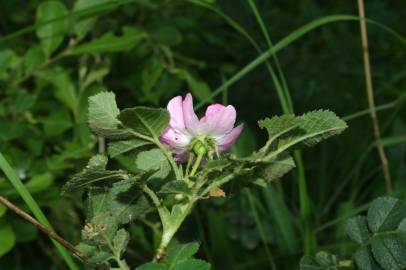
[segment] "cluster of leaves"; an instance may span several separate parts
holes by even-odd
[[[380,270],[378,269],[391,270],[396,269],[400,270],[406,268],[406,202],[392,197],[382,197],[373,201],[368,211],[367,216],[359,216],[348,219],[346,228],[347,234],[353,241],[360,245],[353,256],[354,264],[351,260],[341,261],[334,255],[323,252],[318,253],[314,258],[308,257],[304,257],[301,261],[301,269],[354,269],[356,264],[357,269],[366,270]]]
[[[111,259],[115,259],[118,265],[123,264],[121,257],[125,245],[121,245],[119,250],[114,244],[116,238],[128,233],[121,227],[151,210],[149,199],[156,208],[161,219],[163,231],[163,249],[165,249],[196,201],[209,196],[224,196],[223,185],[235,179],[239,187],[253,183],[263,185],[280,178],[295,166],[293,160],[287,153],[301,145],[311,146],[329,137],[341,133],[347,125],[330,111],[315,111],[297,117],[290,115],[259,121],[260,128],[267,128],[269,139],[265,145],[251,156],[241,159],[230,155],[208,161],[196,175],[189,175],[188,170],[176,164],[169,149],[160,143],[159,136],[169,123],[169,114],[165,109],[141,107],[119,110],[112,92],[102,92],[89,98],[89,125],[96,134],[108,139],[108,153],[111,158],[129,154],[135,158],[130,159],[131,166],[135,167],[136,174],[123,170],[107,170],[107,157],[103,155],[95,155],[89,162],[86,168],[65,184],[64,193],[80,188],[89,188],[86,211],[86,225],[81,238],[86,245],[92,245],[94,250],[102,250],[103,256],[98,253],[91,255],[90,263],[108,264]]]
[[[182,40],[182,35],[177,25],[165,22],[165,28],[152,16],[165,3],[147,3],[148,1],[131,5],[131,1],[79,0],[71,2],[52,0],[54,1],[31,2],[14,18],[14,13],[6,11],[14,4],[7,4],[4,8],[6,14],[2,14],[4,25],[17,24],[22,22],[34,24],[24,33],[5,37],[9,29],[1,33],[0,64],[0,86],[1,90],[0,113],[0,134],[1,150],[6,156],[41,207],[52,207],[56,206],[74,208],[74,204],[59,196],[59,181],[70,175],[77,166],[81,166],[93,154],[97,139],[92,133],[87,124],[88,112],[88,97],[98,92],[104,80],[112,71],[111,67],[115,58],[114,53],[129,52],[136,58],[140,68],[131,72],[131,81],[135,73],[141,90],[137,95],[140,102],[158,103],[161,98],[179,90],[185,84],[201,98],[208,98],[209,88],[189,67],[187,62],[173,60],[174,52]],[[1,206],[0,213],[0,256],[11,250],[17,242],[23,243],[31,241],[38,235],[36,229],[10,215]],[[143,22],[142,29],[135,22],[125,23],[119,15],[117,28],[110,23],[105,28],[99,17],[124,9],[130,13],[135,11],[151,15],[148,22]],[[4,178],[0,176],[0,195],[5,196],[20,204],[18,192]],[[66,220],[55,211],[55,222],[69,222],[70,226],[64,226],[67,235],[73,239],[77,238],[75,227],[81,216],[77,213],[74,219]],[[166,84],[165,91],[157,90],[156,85]],[[171,58],[171,65],[167,65],[167,57]],[[33,31],[32,35],[25,35]],[[133,88],[133,81],[129,85]]]

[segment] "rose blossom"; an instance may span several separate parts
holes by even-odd
[[[243,123],[234,128],[236,117],[236,111],[234,107],[230,105],[226,106],[219,104],[213,104],[208,106],[204,116],[199,120],[194,111],[193,106],[193,100],[192,96],[189,92],[183,101],[181,96],[172,97],[167,106],[170,115],[170,121],[168,126],[164,131],[160,138],[163,143],[171,148],[178,162],[186,162],[188,155],[196,142],[199,142],[206,146],[209,152],[221,153],[226,151],[233,145],[243,129]]]

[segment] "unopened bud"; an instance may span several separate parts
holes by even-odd
[[[205,155],[208,151],[208,149],[206,145],[202,142],[198,140],[194,143],[193,148],[193,150],[195,154],[199,156],[201,155]]]

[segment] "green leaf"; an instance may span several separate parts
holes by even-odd
[[[115,171],[101,170],[91,169],[87,169],[75,175],[63,186],[62,193],[67,193],[77,189],[87,187],[92,185],[99,184],[99,182],[105,182],[112,183],[120,181],[129,179],[131,177],[124,171],[119,170]]]
[[[406,269],[406,242],[392,235],[380,235],[373,238],[371,242],[371,246],[374,257],[379,264],[383,269],[390,270],[399,270]]]
[[[88,168],[105,170],[108,162],[108,159],[105,155],[101,154],[97,154],[90,158],[90,159],[88,163]]]
[[[368,227],[367,222],[365,217],[360,216],[349,219],[347,222],[346,229],[347,234],[351,239],[360,244],[362,244],[367,243],[371,236]]]
[[[8,252],[14,247],[16,240],[14,232],[11,225],[7,222],[5,218],[1,218],[3,219],[0,219],[0,257],[7,253]]]
[[[164,264],[156,263],[148,263],[144,264],[136,268],[136,270],[167,270],[166,266]]]
[[[53,175],[47,172],[45,173],[44,173],[36,175],[29,180],[29,181],[25,183],[26,188],[31,192],[33,193],[41,191],[49,187],[50,187],[53,182]]]
[[[80,36],[84,36],[87,32],[91,31],[96,21],[96,16],[112,10],[118,6],[114,1],[113,3],[109,0],[76,0],[73,8],[73,12],[80,15],[75,17],[75,22],[74,29],[75,33]]]
[[[294,159],[290,156],[279,155],[276,159],[265,162],[261,165],[255,168],[254,171],[255,175],[256,175],[262,179],[264,179],[266,183],[279,179],[295,167]]]
[[[124,109],[118,116],[118,118],[125,127],[132,129],[135,135],[142,139],[146,139],[150,138],[156,140],[157,140],[162,133],[164,129],[168,126],[169,120],[169,114],[167,110],[163,109],[152,108],[144,107],[136,107],[131,109]]]
[[[212,101],[210,88],[209,88],[208,84],[201,80],[194,77],[189,71],[182,69],[175,69],[174,71],[179,77],[187,82],[188,86],[195,97],[196,97],[200,100],[207,100]]]
[[[202,260],[196,259],[188,259],[184,261],[171,267],[170,270],[192,270],[190,269],[197,270],[209,270],[211,269],[211,265],[209,263]]]
[[[7,211],[7,207],[6,207],[2,204],[0,204],[0,219]]]
[[[373,201],[368,211],[367,219],[369,227],[373,233],[396,229],[399,224],[406,216],[406,203],[398,199],[390,197],[382,197]]]
[[[87,262],[86,260],[86,265],[90,268],[92,268],[97,265],[102,265],[106,263],[111,259],[113,258],[113,254],[112,254],[109,252],[104,251],[100,251],[96,253],[94,254],[96,255],[91,256]]]
[[[300,269],[303,270],[317,270],[315,269],[323,270],[332,269],[330,270],[337,269],[353,269],[353,265],[351,261],[346,261],[340,260],[337,256],[324,251],[319,251],[314,257],[306,256],[303,257],[300,262]]]
[[[186,260],[191,258],[194,254],[196,254],[199,248],[199,244],[195,242],[188,243],[184,244],[174,242],[169,245],[167,252],[168,253],[166,257],[164,258],[164,262],[170,265],[174,265],[182,262]],[[193,269],[195,268],[191,268],[189,269]]]
[[[36,31],[38,37],[41,41],[42,48],[46,55],[50,55],[54,50],[58,48],[62,41],[69,28],[69,22],[67,18],[68,12],[64,4],[58,1],[45,1],[40,3],[37,9],[36,16],[36,23],[38,27]]]
[[[113,184],[112,188],[108,191],[107,200],[106,210],[112,213],[117,223],[124,224],[128,223],[142,215],[151,210],[151,206],[148,200],[143,193],[139,187],[142,183],[141,179],[137,180],[133,179],[128,181],[123,181]]]
[[[380,267],[375,260],[372,255],[371,251],[370,251],[368,246],[361,246],[356,252],[354,256],[355,261],[358,267],[362,270],[381,270],[384,269]]]
[[[405,202],[395,198],[389,197],[382,197],[373,201],[368,211],[367,218],[363,217],[359,217],[350,219],[347,224],[347,232],[352,239],[361,245],[355,255],[355,260],[360,269],[406,269],[406,237],[405,233],[406,221],[406,206]],[[365,224],[367,219],[368,227]]]
[[[159,193],[164,194],[180,194],[189,195],[191,191],[187,184],[186,185],[185,181],[179,180],[174,180],[176,181],[171,181],[163,185],[160,190]]]
[[[271,140],[267,143],[266,148],[273,146],[274,148],[268,156],[270,158],[290,149],[294,146],[300,145],[307,146],[311,146],[320,142],[332,136],[340,134],[347,126],[345,122],[336,116],[333,112],[324,110],[318,110],[299,116],[294,119],[290,115],[273,119],[267,118],[259,122],[260,127],[267,129]]]
[[[129,233],[124,229],[119,229],[121,230],[118,230],[116,235],[114,236],[113,240],[113,244],[114,248],[119,254],[123,254],[128,243],[130,239]]]
[[[89,98],[89,124],[92,130],[97,134],[107,138],[120,138],[128,136],[127,131],[118,127],[119,123],[120,123],[117,119],[117,117],[120,113],[115,100],[115,94],[111,92],[102,92]]]
[[[71,54],[96,53],[116,52],[118,51],[129,50],[139,44],[142,40],[146,38],[146,33],[140,30],[133,27],[123,27],[123,32],[121,36],[117,36],[110,32],[105,34],[99,38],[78,46],[71,50]]]
[[[139,170],[146,171],[157,171],[150,178],[158,178],[162,179],[166,178],[169,174],[171,169],[170,165],[166,157],[160,149],[152,149],[148,151],[140,152],[137,156],[136,161],[136,165]]]
[[[147,62],[142,70],[141,79],[142,77],[142,90],[146,96],[151,95],[151,91],[158,81],[165,67],[164,64],[160,58],[156,57],[151,57]]]
[[[128,140],[116,141],[108,143],[108,152],[111,158],[113,158],[117,156],[128,152],[141,147],[151,144],[150,142],[147,142],[143,140],[137,139],[130,139],[132,140]]]
[[[68,111],[63,109],[58,109],[60,110],[53,110],[49,115],[43,122],[44,126],[44,130],[47,135],[51,136],[55,136],[64,133],[64,132],[72,127],[72,120],[70,115]]]
[[[45,70],[41,72],[38,76],[43,79],[50,82],[54,88],[53,95],[74,113],[76,113],[78,106],[78,94],[77,96],[75,85],[74,85],[68,72],[60,67],[57,68]]]
[[[174,46],[179,45],[182,41],[182,35],[180,31],[176,28],[172,26],[163,24],[159,24],[159,26],[151,32],[151,35],[152,39],[159,43],[161,43],[168,46]]]
[[[31,72],[41,64],[45,61],[45,56],[43,51],[41,47],[37,46],[33,47],[31,47],[26,53],[24,56],[24,61],[26,72],[26,73],[30,73]]]
[[[25,220],[24,220],[19,217],[12,219],[9,221],[12,226],[16,239],[17,244],[18,243],[26,243],[35,240],[38,234],[38,229],[30,223]]]

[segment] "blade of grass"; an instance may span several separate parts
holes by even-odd
[[[272,255],[266,242],[266,236],[259,217],[258,212],[255,205],[253,196],[250,190],[245,188],[244,192],[248,200],[251,209],[254,216],[254,219],[263,244],[266,256],[271,269],[276,270],[275,260],[274,259]]]
[[[300,151],[295,151],[295,159],[297,164],[298,176],[298,183],[300,206],[301,218],[304,225],[303,228],[303,238],[304,254],[307,255],[314,253],[316,245],[316,239],[311,230],[310,217],[311,213],[310,204],[310,196],[307,189],[307,183],[303,159]],[[283,106],[285,114],[294,113],[293,105],[289,89],[276,53],[273,53],[273,59],[278,71],[279,77],[282,82],[282,90],[283,95],[279,97],[281,103],[287,105]],[[269,50],[272,50],[273,46],[272,41],[259,12],[253,0],[247,0],[251,8],[268,45]],[[279,81],[271,67],[271,74],[279,84]]]
[[[54,231],[52,227],[47,219],[34,199],[14,171],[8,162],[5,158],[1,152],[0,155],[0,169],[2,170],[16,190],[32,212],[36,219],[49,230]],[[62,246],[57,242],[55,240],[51,239],[61,256],[65,261],[71,270],[77,270],[79,269],[74,262],[68,251]]]
[[[357,21],[360,19],[356,16],[348,15],[331,15],[322,17],[312,21],[300,27],[294,31],[277,43],[275,44],[273,48],[266,51],[249,63],[233,76],[211,93],[211,95],[197,104],[196,109],[199,109],[223,91],[238,81],[247,74],[253,70],[258,66],[266,61],[271,56],[289,45],[304,35],[313,30],[330,23],[342,21]],[[381,24],[371,20],[366,19],[366,21],[377,26],[386,31],[398,39],[402,43],[406,44],[406,38],[405,38],[393,30]]]
[[[283,113],[294,113],[294,110],[292,100],[290,93],[281,65],[277,56],[276,54],[277,53],[273,54],[273,58],[280,80],[282,83],[282,88],[284,96],[284,101],[287,105],[288,111]],[[267,43],[269,49],[272,49],[273,45],[270,35],[267,30],[265,26],[265,24],[253,0],[248,0],[248,2],[251,8],[258,23],[262,33],[264,36]],[[274,73],[273,68],[272,71]]]

